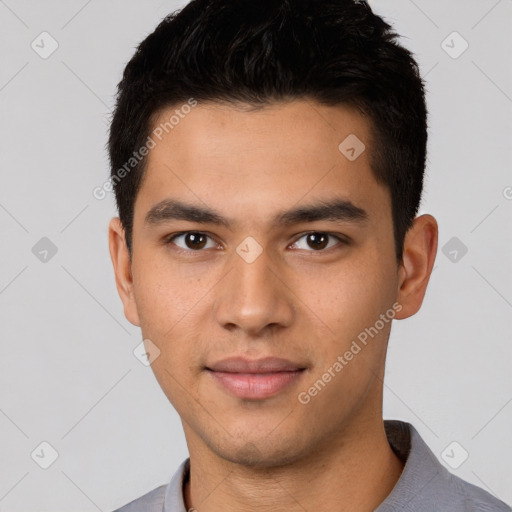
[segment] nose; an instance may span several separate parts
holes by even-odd
[[[233,262],[231,270],[219,284],[216,290],[216,296],[214,310],[216,320],[221,327],[231,331],[238,330],[251,337],[264,336],[266,332],[291,326],[294,318],[293,295],[282,276],[269,259],[265,251],[254,261],[249,263],[235,253],[233,257]]]

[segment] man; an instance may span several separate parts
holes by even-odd
[[[421,196],[427,136],[423,83],[412,55],[398,44],[392,29],[363,2],[346,0],[197,0],[167,18],[143,41],[124,71],[108,144],[119,217],[110,221],[109,240],[117,287],[129,322],[141,327],[147,354],[158,382],[181,418],[190,455],[168,483],[125,506],[120,511],[362,511],[506,511],[508,507],[482,490],[447,473],[410,424],[382,419],[384,365],[392,320],[410,317],[420,309],[437,250],[437,223],[431,215],[416,216]]]

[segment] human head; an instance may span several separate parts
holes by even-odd
[[[248,26],[269,14],[253,2],[232,4],[234,20],[227,15],[222,2],[196,3],[182,11],[180,39],[171,38],[180,53],[188,45],[196,26],[190,15],[207,16],[194,53],[173,64],[177,52],[160,50],[168,47],[165,25],[147,39],[129,67],[122,88],[135,96],[117,106],[121,127],[144,126],[143,113],[148,115],[147,131],[139,130],[140,147],[150,146],[148,139],[167,119],[174,127],[163,133],[149,153],[143,177],[135,170],[117,183],[118,202],[132,207],[111,221],[109,239],[117,286],[129,322],[140,326],[150,352],[152,345],[159,350],[151,365],[156,378],[181,417],[191,457],[207,450],[233,462],[273,466],[325,452],[343,429],[353,439],[371,438],[382,421],[382,381],[391,320],[412,316],[421,305],[434,260],[437,236],[436,220],[427,215],[415,218],[405,237],[402,259],[398,265],[392,199],[387,182],[375,173],[376,129],[366,100],[333,101],[334,92],[325,85],[322,97],[305,94],[310,69],[301,65],[317,66],[309,53],[295,55],[291,46],[302,23],[320,23],[329,4],[310,2],[300,16],[286,8],[289,4],[269,3],[269,13],[288,12],[291,21],[282,23],[282,42],[269,35],[247,41]],[[265,397],[242,397],[219,386],[216,367],[235,357],[254,364],[276,357],[295,368],[293,385]],[[334,73],[343,84],[348,76],[359,78],[347,86],[349,91],[365,90],[376,104],[382,100],[373,66],[382,66],[384,50],[369,45],[364,54],[374,55],[374,62],[362,66],[372,81],[351,62]],[[346,24],[354,35],[369,32],[361,15],[373,16],[366,5],[345,3],[345,24],[330,30],[339,33]],[[225,16],[227,31],[237,32],[244,40],[233,54],[231,65],[217,55],[219,43],[229,41],[216,19]],[[400,128],[394,125],[382,136],[396,138],[394,149],[385,148],[395,162],[411,129],[405,118]],[[337,148],[352,134],[368,146],[354,161]],[[224,77],[224,84],[237,83],[238,96],[221,94],[217,67],[232,66],[232,76]],[[276,84],[268,84],[266,69],[273,47],[282,57]],[[394,173],[390,178],[398,192],[398,205],[409,205],[410,191]],[[121,149],[124,140],[113,119],[112,149]],[[310,385],[331,375],[331,383],[316,396]],[[171,89],[159,72],[164,61],[176,82]],[[318,30],[319,56],[334,44]],[[291,76],[285,55],[303,71],[302,81]],[[126,221],[133,228],[132,253],[128,254]],[[396,116],[397,105],[388,103],[381,116]],[[250,69],[256,93],[247,88],[245,73]],[[366,48],[348,37],[344,46]],[[290,82],[304,93],[290,94]],[[404,162],[411,171],[409,145]],[[148,76],[152,76],[151,87],[143,86]],[[191,87],[191,74],[198,78]]]
[[[398,44],[396,35],[388,24],[372,12],[367,2],[348,0],[193,0],[180,11],[167,16],[141,44],[127,66],[118,87],[118,95],[108,143],[113,184],[120,218],[124,228],[128,248],[131,254],[134,204],[144,176],[146,157],[133,161],[133,154],[146,145],[154,127],[154,121],[163,108],[189,102],[214,101],[247,105],[256,109],[281,100],[306,98],[328,105],[344,104],[354,106],[371,122],[372,138],[369,148],[372,170],[376,179],[387,186],[391,194],[392,214],[397,259],[401,261],[404,237],[416,214],[420,203],[426,155],[427,123],[423,83],[411,53]]]

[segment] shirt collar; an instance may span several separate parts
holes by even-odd
[[[384,424],[388,441],[393,450],[405,465],[401,475],[388,497],[376,508],[375,512],[393,512],[397,510],[409,510],[408,505],[414,500],[421,498],[424,505],[429,506],[425,502],[425,497],[434,495],[429,489],[429,485],[433,485],[436,477],[441,474],[448,477],[449,473],[440,463],[413,426],[409,423],[393,420],[386,420]]]

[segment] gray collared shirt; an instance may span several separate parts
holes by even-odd
[[[403,422],[385,420],[385,427],[388,440],[392,448],[405,464],[404,469],[397,483],[389,495],[377,508],[376,512],[511,512],[511,508],[487,492],[453,475],[440,463],[411,424]],[[179,467],[168,485],[163,485],[114,512],[187,512],[182,495],[183,483],[189,472],[189,459],[186,459]]]

